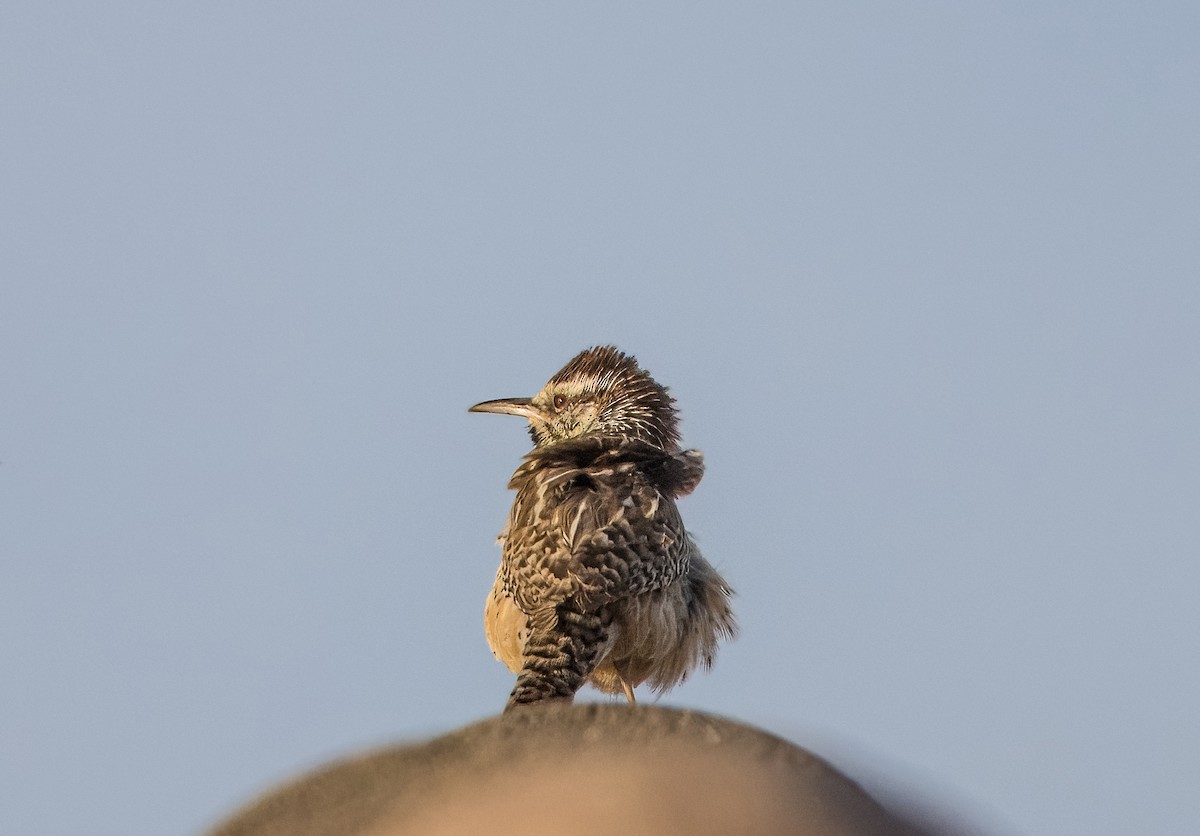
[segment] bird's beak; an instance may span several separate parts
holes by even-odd
[[[521,416],[531,420],[541,417],[538,409],[533,406],[530,398],[508,398],[485,401],[474,405],[469,408],[470,412],[506,414]]]

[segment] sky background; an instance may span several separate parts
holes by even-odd
[[[504,484],[529,443],[520,420],[466,413],[480,399],[531,394],[580,348],[609,342],[635,354],[679,399],[686,443],[706,453],[707,478],[681,508],[704,551],[735,586],[742,633],[715,666],[660,701],[729,715],[811,747],[875,788],[991,834],[1192,834],[1200,814],[1200,524],[1200,6],[1193,2],[887,3],[76,3],[9,0],[0,15],[0,831],[27,834],[194,834],[271,785],[334,756],[449,730],[499,711],[513,679],[488,653],[480,621],[511,496]]]

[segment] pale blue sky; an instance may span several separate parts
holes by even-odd
[[[578,349],[609,341],[634,354],[679,397],[686,443],[706,452],[708,475],[682,508],[704,551],[735,585],[742,632],[715,667],[662,701],[730,715],[810,746],[847,768],[1002,834],[1190,834],[1200,818],[1200,606],[1200,7],[1193,3],[243,3],[5,3],[0,25],[0,829],[13,833],[193,833],[270,783],[337,754],[450,729],[500,710],[512,680],[485,647],[480,614],[500,554],[494,543],[511,498],[504,485],[528,442],[519,420],[466,414],[476,400],[531,393]]]

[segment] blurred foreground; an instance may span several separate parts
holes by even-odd
[[[919,834],[924,832],[891,815],[855,783],[817,757],[777,737],[730,720],[694,712],[647,706],[591,704],[539,706],[486,720],[419,745],[399,746],[334,764],[270,792],[215,829],[211,836],[271,836],[449,834],[643,834]]]

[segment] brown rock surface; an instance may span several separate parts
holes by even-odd
[[[397,836],[401,834],[618,834],[634,836],[657,834],[912,834],[916,832],[884,810],[855,783],[812,754],[765,732],[713,715],[657,707],[589,704],[537,706],[489,719],[421,744],[395,747],[335,763],[270,792],[212,831],[212,836]]]

